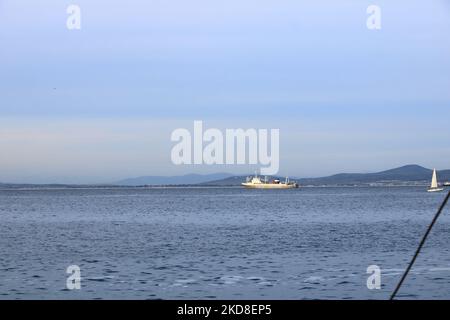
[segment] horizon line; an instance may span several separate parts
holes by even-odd
[[[202,173],[194,173],[190,173],[175,175],[151,175],[149,174],[130,177],[107,182],[83,183],[59,182],[48,182],[44,183],[28,182],[4,182],[0,181],[0,185],[54,185],[77,186],[125,186],[119,183],[124,181],[143,178],[179,178],[189,176],[201,176],[203,177],[215,175],[226,175],[226,178],[237,177],[251,176],[254,174],[237,174],[226,172]],[[273,175],[266,175],[269,177],[289,177],[293,179],[318,179],[330,177],[343,174],[375,174],[407,167],[417,167],[431,171],[436,168],[428,168],[418,164],[407,164],[400,166],[379,171],[361,172],[340,172],[327,175],[309,177],[289,176],[279,174]],[[437,172],[450,170],[450,169],[436,169]],[[257,175],[266,176],[259,174]]]

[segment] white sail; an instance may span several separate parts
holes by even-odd
[[[437,188],[438,188],[438,184],[437,179],[436,169],[434,169],[433,172],[431,186],[432,189]]]

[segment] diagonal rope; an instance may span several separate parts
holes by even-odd
[[[432,228],[443,210],[447,203],[450,197],[450,190],[447,194],[447,195],[438,210],[427,230],[422,239],[412,259],[404,273],[400,281],[392,294],[389,300],[393,300],[395,297],[400,288],[408,274],[421,250]]]

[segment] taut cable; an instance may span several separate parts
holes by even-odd
[[[393,300],[395,297],[400,288],[408,274],[421,250],[432,228],[449,200],[450,194],[450,190],[439,208],[432,221],[422,239],[412,259],[404,273],[400,281],[392,294],[389,300]]]

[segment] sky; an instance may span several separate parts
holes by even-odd
[[[413,163],[440,169],[450,168],[450,40],[450,0],[422,0],[374,1],[356,0],[282,1],[268,0],[226,1],[196,0],[122,1],[0,0],[0,182],[71,183],[98,183],[145,175],[176,175],[192,173],[228,172],[239,174],[253,172],[253,166],[186,165],[176,166],[171,161],[171,132],[179,127],[192,130],[194,120],[202,120],[206,128],[280,128],[280,174],[301,177],[315,177],[341,172],[373,172]],[[381,8],[381,30],[369,30],[366,25],[368,6],[375,4]],[[69,15],[66,10],[73,3],[81,8],[81,30],[70,30],[65,26]]]

